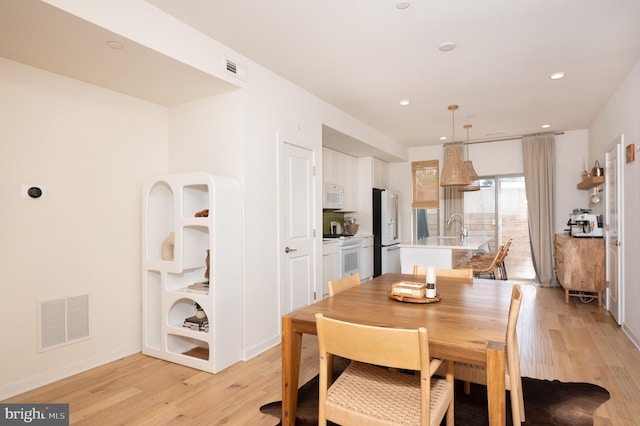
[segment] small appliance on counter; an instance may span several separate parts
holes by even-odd
[[[574,209],[567,224],[569,227],[569,232],[572,237],[583,238],[602,238],[604,235],[603,222],[602,215],[591,214],[589,209]]]

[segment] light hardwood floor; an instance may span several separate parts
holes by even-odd
[[[241,362],[215,375],[138,354],[114,362],[9,399],[3,402],[70,403],[70,423],[76,425],[275,425],[278,420],[260,413],[259,407],[268,402],[281,399],[280,348],[276,347],[246,362]],[[598,307],[596,301],[584,305],[577,297],[565,305],[563,292],[557,288],[538,288],[526,284],[518,327],[523,376],[598,384],[609,390],[612,398],[597,410],[595,425],[640,425],[640,353],[627,338],[604,309]],[[301,384],[317,374],[316,336],[304,336]]]

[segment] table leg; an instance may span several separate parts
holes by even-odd
[[[301,357],[302,337],[302,333],[294,331],[292,320],[287,317],[283,317],[282,320],[282,417],[282,426],[287,425],[294,426],[295,424],[297,401]]]
[[[505,344],[497,342],[489,342],[487,350],[487,392],[488,400],[489,422],[490,426],[504,426],[506,422],[505,371]]]

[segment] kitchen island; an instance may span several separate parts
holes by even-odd
[[[458,237],[448,237],[439,236],[420,239],[415,244],[399,244],[400,249],[401,271],[404,274],[412,274],[414,265],[426,266],[432,265],[437,268],[446,269],[454,268],[460,260],[470,257],[475,250],[483,250],[488,251],[488,243],[492,237],[490,236],[471,236],[467,237],[462,240]]]

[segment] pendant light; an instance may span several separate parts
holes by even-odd
[[[470,181],[466,171],[464,163],[461,157],[461,144],[455,142],[455,130],[454,118],[455,112],[458,108],[458,105],[449,105],[448,108],[452,113],[452,140],[453,144],[446,151],[446,155],[443,166],[441,175],[440,186],[447,187],[464,186],[470,184]]]
[[[469,130],[472,126],[471,124],[467,124],[463,126],[467,131],[467,140],[466,145],[467,153],[466,157],[467,159],[464,163],[467,174],[469,178],[470,182],[469,184],[458,188],[458,192],[469,192],[476,191],[480,190],[480,185],[479,178],[473,166],[472,162],[469,158]]]

